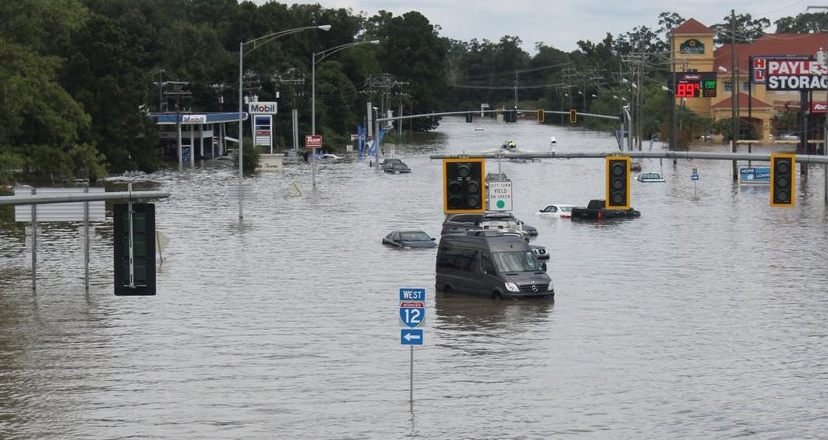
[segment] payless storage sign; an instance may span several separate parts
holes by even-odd
[[[487,181],[488,191],[488,205],[487,203],[488,210],[497,211],[510,211],[513,209],[512,200],[512,181]]]

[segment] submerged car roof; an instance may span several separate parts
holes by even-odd
[[[479,230],[460,234],[446,234],[441,237],[441,245],[445,242],[463,243],[474,244],[481,246],[485,243],[489,249],[494,251],[499,250],[512,250],[517,249],[522,250],[526,250],[530,249],[526,241],[522,238],[513,234],[505,234],[499,231],[491,230]]]

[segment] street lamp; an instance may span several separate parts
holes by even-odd
[[[312,54],[312,128],[311,126],[312,135],[316,135],[316,129],[315,120],[316,122],[315,109],[316,95],[315,78],[316,64],[323,60],[325,58],[337,52],[350,47],[363,44],[375,44],[379,43],[379,40],[369,40],[367,41],[359,41],[343,44],[330,48],[324,50],[320,52],[316,52]],[[316,181],[315,152],[311,157],[312,179],[312,184],[315,188]]]
[[[315,99],[316,95],[315,80],[315,65],[325,58],[337,52],[350,47],[363,44],[378,44],[380,40],[370,40],[368,41],[360,41],[348,43],[337,46],[318,52],[312,54],[312,130],[312,134],[316,135],[315,120],[316,120],[315,113]]]
[[[238,134],[239,178],[239,195],[239,219],[243,219],[243,116],[243,65],[244,49],[246,45],[253,45],[248,52],[251,52],[257,48],[278,38],[286,35],[306,30],[317,29],[326,31],[330,30],[331,25],[319,25],[317,26],[308,26],[281,31],[273,33],[244,42],[240,42],[239,61],[239,80],[238,113],[239,117],[238,124]]]

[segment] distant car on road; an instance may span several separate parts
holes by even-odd
[[[419,230],[395,230],[382,239],[382,243],[388,245],[399,248],[433,248],[437,246],[435,239],[431,237],[423,231]]]
[[[505,212],[488,212],[484,213],[456,213],[448,214],[442,225],[441,235],[459,233],[465,233],[471,231],[484,230],[488,229],[497,230],[504,232],[515,232],[519,233],[528,239],[530,233],[522,227],[518,220],[511,213]]]
[[[560,204],[557,203],[555,204],[548,205],[545,207],[535,214],[543,217],[558,218],[571,218],[571,211],[574,205],[566,204]]]
[[[786,133],[778,135],[780,136],[777,137],[782,140],[799,140],[799,137],[797,133]]]
[[[393,173],[408,173],[411,171],[409,167],[402,160],[398,158],[386,158],[381,162],[380,167],[384,172]]]
[[[659,182],[665,182],[664,177],[660,173],[654,172],[642,172],[637,175],[636,179],[640,182],[648,183]]]

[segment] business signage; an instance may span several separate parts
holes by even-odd
[[[677,74],[676,80],[675,95],[678,98],[716,97],[717,80],[717,76],[715,72],[687,72]]]
[[[248,105],[248,113],[253,114],[277,114],[277,102],[249,102]]]
[[[254,115],[253,122],[253,131],[254,145],[261,146],[272,146],[272,116],[268,115]]]
[[[828,106],[825,101],[815,101],[811,103],[811,114],[820,113],[826,113],[826,108],[828,108]]]
[[[206,119],[207,119],[206,115],[181,115],[181,123],[190,124],[203,124],[207,122]]]
[[[697,39],[689,39],[684,42],[680,44],[679,50],[681,54],[705,54],[705,48],[704,44]]]
[[[740,184],[770,184],[770,167],[742,167],[740,170]]]
[[[315,149],[318,148],[322,148],[323,143],[321,135],[306,135],[305,140],[305,148],[311,148]]]
[[[765,83],[767,90],[792,91],[803,90],[828,90],[828,81],[826,81],[826,68],[824,63],[798,56],[787,58],[754,58],[752,62],[752,70],[751,79],[756,83]]]

